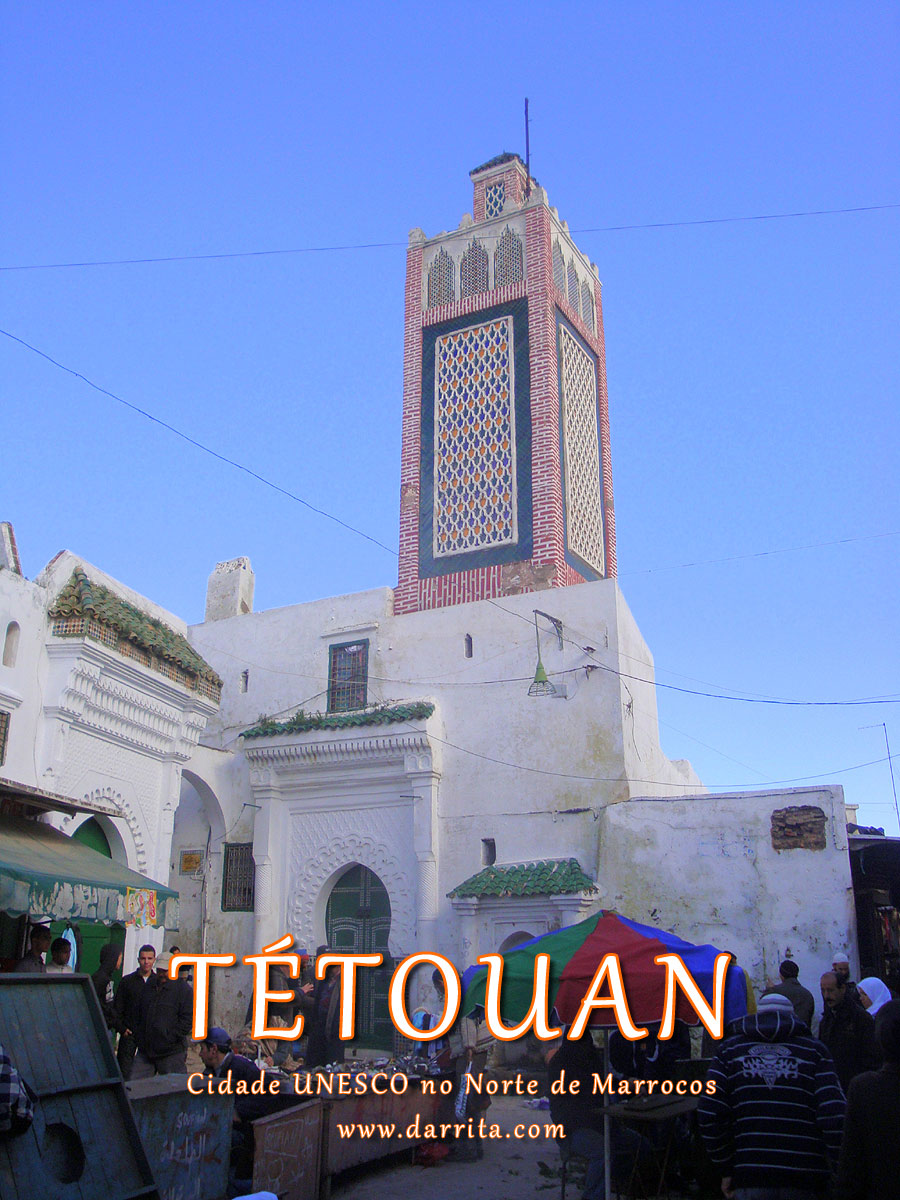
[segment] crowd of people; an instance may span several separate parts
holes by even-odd
[[[899,1200],[900,1191],[900,1003],[878,977],[852,982],[847,954],[839,951],[819,981],[822,1004],[818,1022],[814,995],[800,983],[798,965],[789,959],[780,964],[779,981],[768,988],[745,1016],[728,1025],[720,1042],[705,1041],[711,1055],[697,1106],[697,1124],[707,1164],[723,1197],[739,1200],[811,1200],[832,1194],[844,1200]],[[589,1031],[579,1041],[561,1038],[546,1045],[552,1117],[565,1128],[564,1151],[587,1159],[585,1200],[603,1200],[606,1136],[609,1145],[611,1177],[621,1183],[634,1173],[650,1178],[658,1158],[654,1138],[664,1137],[676,1149],[669,1159],[668,1186],[678,1185],[683,1162],[677,1148],[691,1142],[689,1123],[673,1116],[665,1127],[611,1119],[605,1132],[603,1110],[591,1082],[608,1069],[618,1078],[672,1080],[694,1074],[688,1029],[677,1022],[674,1036],[660,1043],[652,1026],[648,1037],[630,1043],[615,1032],[609,1037],[609,1062],[605,1065]],[[559,1081],[579,1081],[574,1093]]]
[[[856,984],[850,979],[849,955],[840,951],[819,980],[823,1006],[816,1037],[812,1032],[814,1006],[810,992],[799,984],[797,965],[787,960],[780,967],[781,982],[761,996],[757,1011],[730,1026],[708,1072],[716,1090],[704,1094],[697,1114],[707,1152],[722,1174],[722,1194],[742,1200],[769,1200],[788,1195],[799,1200],[823,1195],[831,1188],[844,1200],[895,1200],[900,1194],[900,1151],[896,1131],[900,1117],[900,1005],[882,980],[872,976]]]
[[[697,1109],[697,1124],[707,1158],[719,1175],[722,1194],[729,1200],[810,1200],[835,1190],[842,1200],[898,1200],[900,1189],[900,1002],[880,978],[850,979],[849,955],[839,951],[818,982],[823,1006],[817,1021],[815,996],[800,982],[797,963],[786,959],[779,967],[779,981],[750,1003],[747,1015],[729,1025],[721,1042],[704,1042],[712,1056]],[[118,1038],[117,1058],[125,1080],[186,1072],[193,1003],[192,990],[184,978],[169,979],[170,952],[158,955],[149,943],[139,948],[137,969],[112,984],[122,964],[122,947],[104,945],[93,983],[110,1035]],[[577,1040],[561,1037],[545,1045],[552,1118],[564,1128],[566,1152],[588,1159],[585,1200],[604,1197],[605,1137],[609,1137],[613,1177],[654,1156],[653,1134],[617,1121],[605,1132],[603,1110],[594,1096],[593,1079],[607,1069],[589,1032]],[[313,1069],[342,1061],[344,1046],[338,1036],[339,972],[332,966],[322,980],[296,983],[273,968],[270,989],[295,991],[294,1000],[271,1007],[270,1024],[287,1028],[302,1011],[306,1033],[302,1061]],[[297,1066],[302,1047],[278,1039],[253,1045],[246,1028],[232,1039],[224,1028],[212,1027],[198,1052],[208,1074],[253,1082],[279,1054],[288,1072]],[[688,1028],[677,1021],[674,1037],[662,1042],[652,1027],[648,1037],[632,1042],[613,1032],[609,1040],[609,1067],[620,1079],[678,1079],[692,1056]],[[297,1100],[283,1093],[237,1095],[234,1114],[233,1168],[248,1179],[252,1169],[252,1121]],[[39,925],[31,928],[29,952],[17,964],[16,971],[69,971],[70,942]],[[450,1072],[482,1071],[484,1057],[470,1022],[461,1022],[446,1041],[428,1046],[430,1055],[443,1055]],[[421,1008],[413,1020],[425,1032],[437,1017]],[[561,1078],[584,1084],[576,1090],[555,1086]],[[442,980],[438,971],[434,981],[440,1003]],[[480,1158],[480,1145],[467,1150]]]

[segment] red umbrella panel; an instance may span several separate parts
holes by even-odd
[[[714,972],[716,956],[724,952],[710,945],[693,945],[670,933],[639,924],[613,912],[602,912],[596,920],[595,925],[561,971],[555,1006],[561,1020],[568,1024],[574,1020],[603,957],[611,953],[618,956],[626,996],[632,1018],[639,1026],[660,1021],[663,1016],[667,969],[653,960],[660,955],[676,954],[681,958],[708,1004],[712,1005],[714,994]],[[728,970],[725,989],[725,1023],[747,1014],[747,992],[743,971],[733,964]],[[689,1024],[700,1022],[697,1013],[680,986],[676,993],[675,1018]],[[616,1023],[614,1009],[597,1009],[592,1014],[590,1025],[611,1025]]]
[[[722,952],[711,945],[696,946],[668,932],[640,924],[611,911],[603,911],[578,924],[540,936],[503,955],[504,966],[500,1005],[503,1021],[512,1024],[524,1018],[532,999],[535,957],[539,954],[550,954],[549,1004],[565,1024],[573,1022],[604,956],[615,953],[618,957],[631,1018],[639,1025],[662,1021],[667,973],[666,966],[653,962],[658,955],[678,954],[709,1005],[713,1004],[715,959]],[[747,1013],[747,988],[743,971],[732,963],[725,980],[725,1023]],[[486,967],[470,967],[463,979],[465,991],[463,1013],[484,1004]],[[699,1024],[699,1017],[680,987],[676,989],[675,1017],[689,1024]],[[607,1008],[593,1010],[589,1024],[596,1026],[616,1025],[615,1009]],[[609,995],[608,987],[602,988],[601,995]]]

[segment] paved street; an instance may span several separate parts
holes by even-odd
[[[445,1161],[435,1167],[412,1166],[407,1156],[400,1156],[346,1173],[336,1181],[333,1190],[334,1200],[382,1200],[414,1193],[416,1200],[462,1200],[489,1195],[494,1200],[526,1200],[539,1197],[544,1200],[559,1193],[559,1155],[555,1142],[542,1137],[538,1140],[514,1139],[512,1133],[517,1123],[545,1125],[550,1119],[549,1112],[527,1108],[522,1097],[497,1097],[486,1115],[488,1121],[499,1125],[504,1136],[501,1140],[484,1140],[484,1159],[473,1163]],[[581,1194],[577,1186],[568,1193],[573,1199]]]

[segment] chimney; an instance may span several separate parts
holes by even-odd
[[[13,527],[10,522],[0,522],[0,568],[6,568],[18,575],[22,574],[21,567]]]
[[[255,576],[248,557],[242,557],[217,564],[208,581],[205,618],[206,621],[222,620],[252,612],[255,581]]]

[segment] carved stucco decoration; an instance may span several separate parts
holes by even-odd
[[[385,886],[391,903],[390,953],[397,956],[410,952],[414,947],[416,926],[414,900],[417,865],[409,846],[412,834],[412,809],[409,805],[387,809],[294,815],[291,822],[288,921],[301,945],[314,946],[323,933],[316,920],[322,921],[327,900],[326,886],[340,870],[358,863],[373,871]],[[363,820],[367,829],[365,834],[356,831]]]
[[[265,745],[245,747],[244,753],[249,765],[260,770],[267,765],[277,770],[282,765],[294,762],[313,763],[349,763],[359,761],[404,761],[408,754],[419,755],[424,761],[431,758],[432,750],[428,735],[423,731],[412,731],[408,733],[379,736],[349,737],[336,737],[332,734],[321,734],[284,735],[295,739],[273,744],[274,738]]]
[[[147,852],[143,830],[130,804],[119,791],[110,786],[95,788],[83,794],[82,801],[90,806],[97,813],[118,818],[125,822],[131,835],[135,853],[136,869],[142,873],[146,873],[148,868]],[[68,818],[63,824],[64,828],[74,824],[74,818]]]
[[[122,664],[101,665],[80,654],[73,663],[60,698],[59,715],[86,730],[99,732],[156,757],[171,756],[180,761],[187,761],[198,743],[212,708],[193,700],[185,704],[173,688],[166,689],[174,700],[168,702],[154,694],[161,688],[158,680],[146,689],[116,677],[115,672]]]

